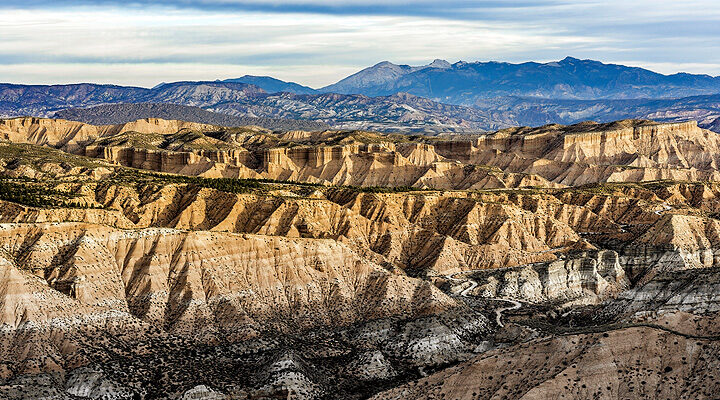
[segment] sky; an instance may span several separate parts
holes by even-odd
[[[547,62],[570,56],[643,67],[664,73],[686,72],[720,75],[720,8],[715,0],[575,0],[492,0],[403,1],[399,0],[156,0],[1,0],[0,6],[3,22],[0,26],[0,82],[39,84],[88,82],[152,87],[164,81],[225,79],[246,75],[266,75],[315,87],[325,86],[370,65],[386,60],[400,64],[423,65],[437,58],[455,61]]]

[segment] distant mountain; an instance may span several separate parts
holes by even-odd
[[[440,69],[442,70],[451,68],[451,64],[444,60],[437,59],[430,64],[424,66],[414,67],[407,65],[398,65],[385,61],[379,63],[371,67],[366,68],[334,84],[324,87],[319,91],[346,94],[364,94],[369,96],[386,95],[397,93],[398,91],[384,89],[392,86],[401,78],[411,73],[427,69]]]
[[[706,128],[715,132],[720,132],[720,116],[711,121],[706,124]]]
[[[197,107],[169,104],[141,103],[137,104],[117,104],[101,105],[88,108],[73,108],[56,112],[53,117],[57,118],[82,122],[95,125],[107,125],[122,124],[140,119],[151,118],[160,118],[168,120],[178,120],[224,126],[241,126],[254,125],[273,130],[285,131],[290,130],[326,130],[331,128],[326,124],[321,122],[273,118],[263,118],[240,116],[234,116],[212,112]]]
[[[171,103],[198,106],[226,101],[235,101],[265,92],[257,86],[242,83],[218,82],[177,82],[158,85],[152,89],[124,86],[91,84],[49,85],[30,85],[0,84],[0,116],[20,116],[24,115],[41,116],[50,116],[55,112],[66,108],[83,107],[109,103]]]
[[[259,94],[266,94],[264,90],[254,85],[244,83],[224,82],[207,82],[183,81],[160,85],[151,90],[147,99],[141,102],[170,103],[197,106],[201,107],[210,104],[216,104],[221,102],[236,101],[249,98]]]
[[[269,93],[273,93],[286,92],[300,94],[314,94],[318,93],[315,89],[292,82],[288,82],[266,76],[258,76],[246,75],[239,78],[227,79],[222,82],[246,83],[254,85]]]
[[[360,95],[348,95],[329,93],[317,95],[300,95],[289,93],[277,93],[279,94],[259,95],[245,101],[221,103],[207,108],[212,111],[234,115],[271,116],[294,119],[309,119],[325,122],[336,128],[345,129],[363,129],[390,132],[422,132],[429,133],[452,132],[472,132],[509,126],[504,120],[500,122],[487,118],[484,111],[472,107],[444,104],[420,97],[402,93],[389,96],[371,97]]]
[[[471,107],[443,104],[415,96],[404,94],[371,98],[363,95],[322,94],[306,95],[287,93],[268,93],[255,85],[231,82],[177,82],[163,84],[151,89],[90,84],[41,86],[21,85],[0,85],[0,117],[8,117],[28,115],[43,117],[54,117],[58,111],[70,108],[85,108],[100,105],[124,103],[167,103],[199,107],[214,112],[240,117],[289,119],[318,122],[340,128],[381,130],[391,132],[424,132],[428,133],[477,131],[508,126],[506,122],[490,120],[481,111]],[[73,110],[71,114],[57,114],[61,116],[74,116],[84,121],[102,123],[99,114],[83,114],[78,110]],[[187,119],[197,115],[197,110],[188,110],[188,117],[182,117],[182,113],[174,109],[172,118]],[[124,117],[141,115],[133,111],[121,111]],[[120,110],[113,109],[108,121]]]
[[[580,100],[564,100],[510,97],[485,100],[477,104],[475,108],[490,120],[498,120],[515,125],[535,126],[552,123],[571,124],[588,120],[606,122],[622,119],[649,119],[661,122],[676,122],[694,120],[702,127],[720,132],[720,93],[715,95],[695,96],[676,99]]]
[[[0,85],[0,116],[52,116],[58,111],[70,108],[85,108],[105,104],[162,103],[199,107],[208,111],[239,117],[312,121],[343,129],[363,129],[396,132],[440,133],[445,132],[474,132],[520,125],[535,126],[551,123],[570,124],[586,120],[607,121],[638,118],[664,122],[671,121],[698,120],[700,126],[718,128],[717,120],[720,116],[720,94],[686,97],[675,99],[606,99],[584,100],[510,96],[476,100],[474,106],[452,105],[405,93],[373,97],[331,93],[316,94],[268,93],[256,85],[233,82],[174,82],[160,85],[151,89],[105,85],[88,84],[47,86]],[[108,118],[118,115],[125,117],[141,115],[136,109],[104,110],[95,114],[62,114],[58,115],[77,115],[85,121],[99,123],[103,112],[111,113]],[[197,109],[173,109],[172,118],[194,120],[201,117]],[[427,67],[424,72],[441,69]],[[170,117],[168,114],[155,114],[159,117]],[[274,130],[278,125],[266,126]]]
[[[152,90],[144,88],[110,85],[84,84],[56,85],[34,85],[0,84],[0,116],[6,117],[19,116],[31,116],[46,117],[59,110],[71,107],[83,107],[110,102],[116,103],[146,101]]]
[[[720,93],[720,78],[706,75],[694,75],[683,73],[664,75],[644,69],[568,57],[560,61],[547,63],[530,62],[519,64],[496,62],[459,62],[452,65],[442,60],[437,60],[427,66],[413,67],[384,62],[365,69],[332,85],[325,87],[320,91],[373,96],[381,96],[404,92],[446,103],[472,105],[483,99],[512,96],[563,99],[624,99],[647,98],[673,98]]]

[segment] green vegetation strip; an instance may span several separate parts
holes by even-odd
[[[16,178],[0,177],[0,200],[8,201],[34,207],[38,207],[42,208],[49,207],[63,207],[72,206],[76,207],[81,205],[74,203],[68,204],[67,200],[74,198],[72,194],[50,188],[36,180],[25,178]]]
[[[169,184],[187,184],[205,188],[209,188],[232,193],[244,193],[263,192],[267,190],[269,184],[274,184],[289,185],[309,187],[318,187],[323,185],[312,183],[304,183],[266,179],[213,178],[209,178],[159,173],[126,168],[120,168],[109,180],[113,183],[131,183],[154,184],[164,185]]]
[[[388,187],[376,186],[327,186],[323,184],[270,179],[236,178],[210,178],[160,173],[126,168],[120,168],[110,179],[114,183],[150,183],[163,185],[168,184],[187,184],[205,188],[209,188],[232,193],[244,193],[265,192],[274,185],[291,186],[302,188],[329,188],[350,190],[365,193],[396,193],[401,192],[424,191],[429,190],[407,186]]]

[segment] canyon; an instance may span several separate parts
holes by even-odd
[[[372,398],[376,399],[577,398],[714,398],[718,392],[720,281],[720,136],[691,122],[663,123],[641,120],[509,128],[484,134],[406,135],[359,130],[275,131],[256,126],[231,127],[153,118],[108,126],[57,119],[22,117],[0,121],[0,397],[62,399]]]

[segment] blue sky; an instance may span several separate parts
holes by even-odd
[[[316,87],[328,84],[381,60],[418,65],[439,57],[451,61],[549,61],[571,56],[645,67],[664,73],[687,72],[720,75],[720,8],[715,0],[659,1],[641,0],[575,1],[553,0],[527,1],[485,1],[313,0],[130,0],[2,0],[0,7],[4,22],[0,27],[0,82],[37,83],[97,82],[153,86],[159,82],[188,79],[207,80],[235,77],[246,74],[267,75]]]

